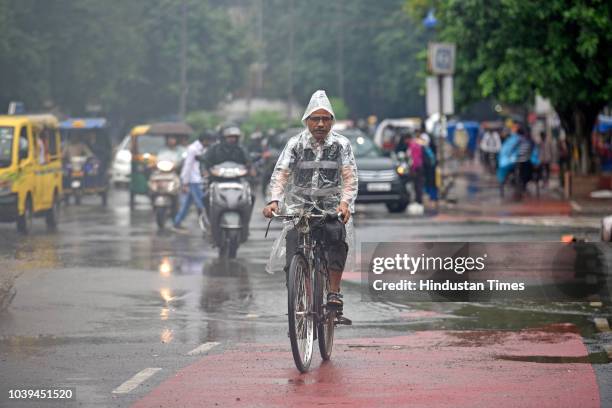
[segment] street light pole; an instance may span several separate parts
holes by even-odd
[[[293,75],[294,41],[294,0],[290,0],[289,3],[289,38],[288,63],[289,67],[288,72],[288,119],[291,120],[293,115],[292,109],[294,85],[293,82]]]
[[[446,123],[446,117],[444,113],[444,104],[443,75],[437,75],[438,84],[439,92],[439,103],[440,125],[437,149],[439,176],[439,188],[440,188],[438,200],[435,201],[438,206],[439,201],[443,198],[444,186],[444,151]]]
[[[181,36],[180,59],[180,92],[178,114],[180,121],[184,120],[186,114],[188,86],[187,83],[187,7],[186,0],[182,0],[181,7]]]

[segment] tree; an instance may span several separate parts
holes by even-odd
[[[579,2],[570,0],[551,0],[543,2],[526,0],[440,0],[428,3],[421,1],[406,5],[412,17],[423,16],[427,7],[436,6],[442,38],[457,43],[457,62],[456,83],[462,103],[492,96],[502,101],[512,103],[529,103],[537,92],[550,100],[561,119],[565,131],[578,140],[587,141],[598,114],[612,98],[612,6],[606,1]]]
[[[289,66],[293,65],[294,98],[304,105],[316,89],[325,89],[330,97],[343,97],[352,117],[357,118],[375,114],[381,117],[393,116],[420,115],[424,114],[424,98],[419,92],[422,83],[416,75],[420,67],[416,55],[425,44],[422,35],[418,34],[415,26],[402,11],[403,0],[386,0],[374,3],[367,0],[343,0],[331,2],[324,0],[294,1],[293,13],[289,12],[289,2],[285,0],[265,0],[264,5],[264,39],[267,68],[264,74],[264,90],[270,96],[286,98],[289,79]],[[289,40],[292,30],[294,34],[293,62],[289,61]],[[339,64],[342,72],[339,76]]]
[[[0,108],[5,109],[11,99],[24,101],[29,111],[40,111],[53,107],[69,115],[87,115],[87,105],[100,105],[102,115],[110,116],[112,122],[121,126],[154,119],[170,118],[176,115],[180,90],[179,59],[181,24],[181,4],[186,3],[188,11],[188,77],[189,83],[188,106],[192,109],[214,109],[219,101],[244,86],[246,70],[251,60],[250,41],[241,25],[232,23],[225,7],[217,6],[215,0],[78,0],[41,1],[37,0],[0,0]]]

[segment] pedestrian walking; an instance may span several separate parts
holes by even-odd
[[[493,129],[487,129],[484,133],[480,142],[479,148],[480,146],[482,160],[485,168],[493,174],[497,168],[497,156],[501,148],[501,139],[500,135],[497,130]]]
[[[187,147],[187,154],[180,175],[182,188],[181,203],[180,209],[174,218],[173,229],[176,232],[184,232],[187,230],[180,225],[186,217],[191,206],[193,203],[197,207],[198,215],[200,215],[204,209],[204,184],[199,162],[197,158],[205,153],[212,139],[212,135],[206,132],[199,135],[198,139]]]

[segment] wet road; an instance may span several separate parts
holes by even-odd
[[[46,233],[43,220],[36,220],[32,237],[18,237],[12,225],[0,224],[0,262],[3,274],[17,273],[15,299],[7,312],[0,314],[0,389],[28,386],[56,386],[77,387],[77,406],[264,406],[311,405],[315,402],[364,406],[477,406],[612,406],[612,374],[603,347],[612,343],[611,335],[595,331],[592,318],[610,316],[610,309],[581,304],[565,305],[418,304],[361,303],[358,276],[349,273],[344,287],[348,314],[356,324],[337,330],[339,341],[332,364],[319,367],[315,361],[312,373],[300,377],[292,364],[286,332],[284,277],[263,271],[273,239],[263,239],[266,222],[254,213],[250,241],[239,249],[238,259],[225,264],[216,260],[216,251],[202,240],[193,217],[189,235],[157,232],[147,200],[141,200],[133,213],[128,210],[126,192],[119,191],[112,195],[108,208],[102,209],[95,198],[84,200],[83,206],[64,209],[59,233]],[[406,215],[388,215],[383,206],[359,207],[356,221],[358,239],[393,241],[416,240],[451,241],[558,241],[562,234],[572,233],[596,240],[597,231],[587,224],[561,228],[519,219],[515,223],[477,222],[461,216],[408,219]],[[54,406],[49,401],[14,404],[2,396],[0,406]]]

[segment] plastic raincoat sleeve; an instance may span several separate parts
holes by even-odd
[[[341,200],[347,203],[352,212],[354,211],[354,204],[357,196],[358,188],[358,180],[356,163],[350,143],[348,144],[342,155],[342,166],[341,170],[342,182],[342,195]]]
[[[268,198],[268,202],[276,201],[281,202],[284,194],[284,193],[290,174],[289,166],[294,160],[292,150],[288,142],[278,159],[274,170],[270,180],[270,197]]]

